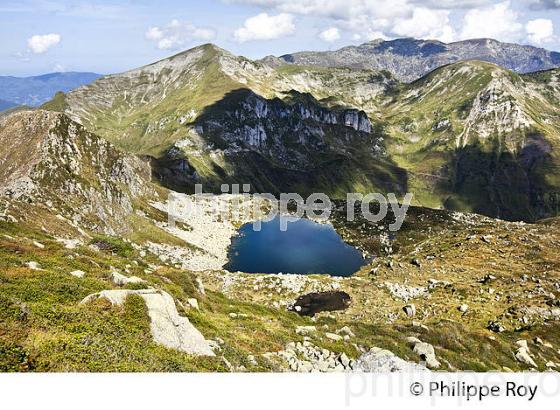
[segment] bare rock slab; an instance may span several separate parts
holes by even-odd
[[[143,298],[147,306],[150,319],[150,329],[155,342],[169,348],[178,350],[192,355],[209,356],[216,356],[211,348],[209,343],[199,331],[189,322],[188,318],[180,316],[175,305],[173,297],[164,291],[155,289],[129,290],[125,289],[121,290],[105,290],[88,296],[80,303],[88,303],[99,298],[104,298],[110,301],[114,305],[122,305],[128,295],[137,295]]]

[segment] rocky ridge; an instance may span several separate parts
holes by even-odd
[[[98,227],[109,232],[126,229],[121,220],[133,211],[133,203],[136,198],[156,195],[150,183],[150,169],[148,165],[136,157],[123,154],[106,141],[84,130],[82,126],[73,122],[63,115],[47,111],[22,111],[0,120],[0,144],[12,147],[0,154],[0,180],[2,184],[2,195],[11,198],[33,202],[40,202],[48,207],[58,209],[64,216],[79,222],[84,227]]]
[[[410,38],[403,38],[387,41],[375,40],[356,46],[348,46],[338,50],[321,52],[298,52],[277,57],[268,57],[262,60],[272,65],[289,64],[309,65],[325,67],[343,67],[366,68],[391,71],[400,81],[411,82],[441,66],[459,61],[476,60],[491,62],[520,73],[539,71],[557,67],[560,63],[560,53],[529,46],[501,42],[491,39],[475,39],[449,43],[431,40],[417,40]]]

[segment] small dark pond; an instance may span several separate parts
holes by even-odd
[[[336,276],[350,276],[369,260],[363,258],[361,251],[344,242],[331,225],[317,223],[307,219],[301,219],[297,221],[288,223],[286,231],[280,231],[280,216],[270,221],[261,223],[261,231],[253,231],[253,223],[245,224],[240,228],[238,236],[233,237],[228,256],[229,261],[225,268],[230,271],[239,271],[251,273],[294,273],[298,274],[321,273]]]

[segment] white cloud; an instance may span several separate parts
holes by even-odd
[[[463,21],[463,26],[461,34],[461,38],[465,39],[478,38],[491,38],[504,41],[516,41],[521,38],[523,26],[518,20],[518,13],[510,8],[510,1],[508,0],[486,8],[469,10],[465,15]]]
[[[324,17],[336,20],[349,20],[364,16],[378,18],[389,18],[402,17],[410,14],[412,8],[409,4],[410,0],[225,0],[230,3],[237,3],[248,4],[279,12],[303,15],[311,15],[317,17]]]
[[[527,39],[532,43],[539,45],[545,43],[550,42],[554,40],[554,27],[553,22],[549,19],[538,18],[533,20],[528,21],[525,27],[527,34]]]
[[[34,35],[30,38],[27,41],[28,46],[32,53],[36,54],[40,54],[45,53],[48,49],[57,44],[61,41],[61,35],[54,33],[43,35]]]
[[[196,40],[205,41],[209,41],[215,38],[215,31],[211,29],[198,27],[188,22],[181,22],[173,18],[166,26],[162,27],[155,26],[149,27],[145,34],[146,39],[156,42],[158,49],[175,49],[183,47]]]
[[[313,17],[332,21],[332,25],[340,30],[345,30],[363,39],[371,40],[380,38],[385,39],[401,36],[409,36],[438,39],[444,41],[450,41],[455,37],[455,33],[450,24],[449,17],[451,9],[459,9],[475,5],[484,5],[491,0],[223,0],[228,2],[249,4],[273,11]]]
[[[527,21],[522,13],[530,8],[560,8],[560,0],[221,0],[230,3],[249,4],[261,8],[263,12],[274,13],[285,13],[318,19],[328,27],[347,32],[351,35],[354,41],[406,37],[440,40],[446,42],[467,39],[488,37],[503,41],[519,42],[525,39],[534,43],[548,42],[551,37],[549,23],[537,27],[524,25]],[[320,37],[326,41],[321,32]],[[541,16],[546,19],[551,17]]]
[[[368,31],[366,34],[366,38],[368,41],[381,39],[384,40],[390,40],[391,38],[383,33],[382,31]]]
[[[415,8],[411,17],[404,19],[398,19],[392,30],[393,33],[400,36],[429,39],[435,39],[446,42],[454,41],[455,33],[449,23],[449,16],[450,12],[445,10],[432,10],[425,8]]]
[[[145,34],[145,37],[149,40],[159,40],[164,37],[163,36],[163,31],[158,27],[150,27]]]
[[[243,27],[238,28],[234,33],[234,38],[239,42],[243,42],[255,40],[268,40],[275,39],[295,33],[295,27],[292,15],[285,13],[270,16],[266,13],[262,13],[255,16],[248,18],[244,23]]]
[[[319,37],[324,41],[329,42],[333,42],[341,38],[340,34],[339,29],[335,27],[331,27],[319,33]]]

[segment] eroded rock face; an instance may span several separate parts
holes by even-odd
[[[150,324],[151,332],[155,342],[169,348],[178,350],[193,355],[214,356],[214,353],[202,334],[191,324],[187,318],[179,315],[173,297],[167,293],[161,290],[151,289],[144,289],[142,290],[105,290],[98,293],[87,296],[81,303],[88,303],[99,298],[104,298],[110,301],[114,305],[122,305],[128,295],[138,295],[145,301],[151,322]]]
[[[205,111],[196,121],[197,127],[204,139],[215,142],[227,152],[234,151],[253,150],[293,168],[300,169],[313,162],[312,157],[308,151],[317,152],[344,151],[346,144],[352,141],[372,142],[371,146],[375,145],[371,135],[373,128],[372,123],[364,111],[351,108],[342,109],[323,106],[310,95],[291,91],[285,99],[267,99],[249,90],[244,89],[230,92],[220,101]]]
[[[348,293],[341,291],[330,291],[326,292],[319,292],[311,293],[298,297],[292,308],[292,310],[303,316],[312,316],[319,312],[326,311],[344,310],[349,306],[351,299],[350,295]]]

